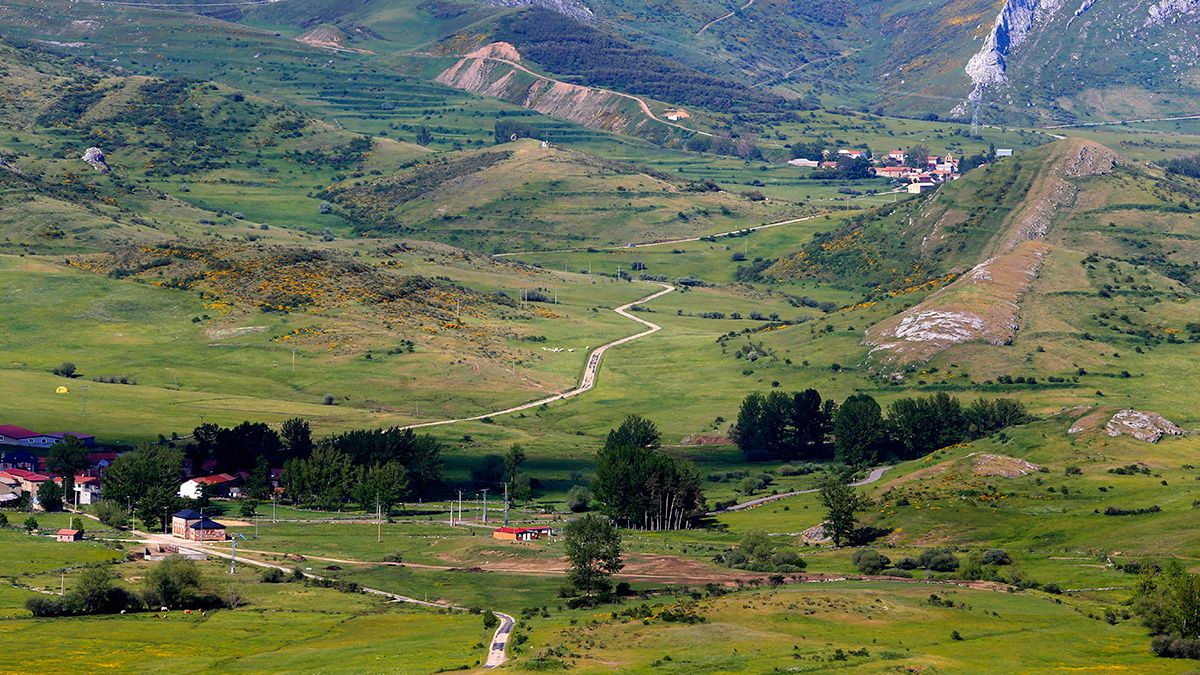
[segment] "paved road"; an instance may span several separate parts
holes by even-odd
[[[578,386],[570,390],[524,404],[501,410],[485,413],[470,417],[418,423],[401,427],[405,429],[412,429],[444,425],[468,421],[477,421],[486,418],[509,414],[537,407],[549,403],[572,397],[588,391],[594,387],[603,354],[609,349],[641,338],[661,330],[661,326],[631,314],[628,310],[634,305],[650,301],[674,291],[675,287],[668,284],[661,284],[662,290],[621,306],[614,309],[617,314],[643,325],[647,330],[602,345],[593,350],[589,356],[581,379]]]
[[[493,254],[492,257],[499,258],[521,255],[553,253],[565,253],[586,251],[590,249],[603,250],[616,250],[637,249],[698,241],[708,238],[718,238],[758,231],[809,220],[825,215],[827,213],[819,213],[813,215],[785,220],[771,223],[724,232],[685,238],[640,243],[622,246],[573,248],[566,249],[517,251]]]
[[[1061,129],[1119,125],[1137,123],[1148,123],[1172,121],[1191,120],[1200,119],[1200,114],[1185,115],[1168,117],[1130,119],[1108,121],[1086,122],[1066,123],[1062,124],[1045,126],[1043,129]]]
[[[723,512],[738,511],[757,507],[776,500],[799,495],[820,492],[818,488],[776,494],[754,499],[738,504],[729,507],[720,511],[711,512],[707,515],[715,515]],[[862,480],[849,484],[856,487],[867,485],[878,481],[891,466],[874,467],[870,472],[867,477]]]

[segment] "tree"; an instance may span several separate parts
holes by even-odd
[[[916,145],[909,148],[906,152],[906,166],[924,170],[927,166],[927,159],[931,153],[930,149],[924,145]]]
[[[359,476],[348,454],[330,445],[320,444],[308,459],[290,459],[284,468],[283,478],[286,491],[296,503],[324,510],[335,510],[348,501],[352,487]]]
[[[105,566],[87,568],[81,573],[71,594],[76,602],[70,603],[76,606],[80,613],[87,614],[107,613],[112,610],[112,603],[114,599],[113,576],[112,572]]]
[[[704,499],[700,486],[700,475],[691,463],[669,457],[652,448],[620,445],[611,447],[607,445],[598,452],[592,491],[605,514],[625,526],[657,530],[679,529],[687,526],[704,511]]]
[[[522,446],[514,443],[505,455],[503,460],[504,462],[506,480],[513,481],[520,467],[526,460],[526,454]]]
[[[24,522],[24,527],[26,531],[31,533],[34,531],[39,529],[39,522],[32,516],[28,516]]]
[[[853,466],[862,466],[874,463],[878,458],[880,447],[886,436],[886,424],[883,419],[880,407],[873,397],[867,394],[853,394],[837,410],[833,417],[833,433],[835,437],[835,457],[840,461]]]
[[[67,361],[52,370],[53,374],[61,377],[70,378],[75,378],[77,375],[77,366],[72,362]]]
[[[607,595],[611,590],[610,576],[624,567],[621,558],[621,536],[615,525],[609,519],[592,514],[587,514],[568,523],[564,530],[566,555],[569,565],[568,580],[575,592],[594,601]]]
[[[291,418],[283,422],[280,432],[285,458],[307,458],[312,451],[313,443],[309,421],[300,418]]]
[[[170,608],[182,608],[195,601],[200,586],[201,576],[200,570],[194,561],[178,555],[170,555],[149,571],[145,579],[145,599],[148,606],[164,606]]]
[[[582,512],[586,511],[590,508],[591,494],[587,487],[582,485],[574,485],[568,491],[566,497],[567,507],[573,512]]]
[[[62,493],[66,501],[72,501],[74,497],[74,475],[88,466],[87,459],[88,450],[81,440],[74,436],[64,435],[63,439],[51,446],[47,456],[47,468],[62,478]]]
[[[63,492],[62,487],[52,480],[45,480],[39,487],[37,495],[39,503],[44,510],[48,512],[60,511],[63,507]]]
[[[823,402],[819,393],[811,389],[789,395],[775,390],[765,397],[757,393],[748,394],[743,401],[736,421],[731,431],[731,436],[745,457],[752,462],[775,459],[814,458],[822,454],[834,407],[832,402]]]
[[[250,498],[258,501],[262,501],[270,498],[272,487],[270,467],[267,458],[260,456],[257,461],[246,482],[246,492]]]
[[[119,504],[131,504],[135,515],[151,530],[163,530],[169,519],[169,514],[179,506],[178,490],[183,477],[184,457],[182,451],[164,445],[148,444],[139,447],[118,457],[105,472],[105,499],[115,501]]]
[[[496,121],[494,129],[494,140],[497,145],[506,143],[523,138],[531,138],[535,136],[535,131],[533,127],[527,123],[514,120],[501,119]]]
[[[415,137],[416,143],[423,146],[428,145],[432,142],[432,135],[428,127],[422,125],[417,128]]]
[[[967,423],[958,400],[942,391],[929,397],[899,399],[890,405],[888,411],[888,421],[892,434],[903,450],[902,455],[907,460],[962,441],[967,435]]]
[[[661,434],[654,423],[647,419],[638,415],[628,415],[619,427],[610,431],[605,442],[605,448],[624,447],[649,448],[658,448],[661,441]]]
[[[408,492],[408,482],[406,468],[398,462],[394,461],[368,468],[364,471],[363,476],[356,489],[356,499],[365,509],[377,504],[384,514],[390,513],[393,507],[406,499]]]
[[[102,523],[116,529],[126,528],[129,524],[129,515],[126,510],[115,501],[109,499],[105,499],[98,504],[94,509],[94,513]]]
[[[825,529],[835,546],[839,547],[850,539],[857,527],[856,514],[868,506],[868,500],[862,496],[851,486],[833,476],[828,476],[820,487],[819,498],[826,510]]]

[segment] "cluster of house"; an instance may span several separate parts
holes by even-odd
[[[939,184],[959,177],[959,161],[951,152],[944,156],[930,155],[924,158],[924,162],[910,162],[907,153],[902,150],[894,150],[881,157],[872,159],[865,150],[840,149],[835,152],[840,157],[848,157],[852,159],[864,158],[873,161],[873,172],[878,176],[909,184],[908,192],[918,193],[931,189]],[[837,161],[831,157],[829,151],[824,151],[822,158],[818,161],[799,157],[788,162],[793,166],[816,168],[837,168]]]
[[[95,437],[90,435],[74,432],[41,433],[13,425],[0,425],[0,452],[0,505],[16,501],[27,495],[33,508],[40,508],[37,495],[40,488],[47,480],[62,485],[62,478],[51,474],[47,469],[45,456],[38,454],[32,450],[47,449],[69,436],[77,438],[88,448],[95,447]],[[101,480],[104,471],[117,457],[118,453],[91,451],[86,456],[87,466],[74,477],[74,495],[64,495],[64,500],[79,505],[89,505],[99,501]]]
[[[553,535],[553,529],[549,526],[532,526],[528,527],[500,527],[493,530],[492,536],[496,539],[514,541],[530,541]]]

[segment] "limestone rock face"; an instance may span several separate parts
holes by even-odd
[[[96,147],[89,147],[80,159],[92,166],[96,171],[105,172],[109,171],[109,166],[107,165],[105,156],[102,150]]]
[[[1123,434],[1131,436],[1136,439],[1148,442],[1156,442],[1166,435],[1183,435],[1184,431],[1158,413],[1128,409],[1117,412],[1105,426],[1106,433],[1110,436],[1115,437]]]

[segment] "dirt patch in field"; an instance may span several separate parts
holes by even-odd
[[[1069,428],[1067,433],[1072,435],[1083,434],[1098,431],[1107,421],[1114,412],[1110,409],[1103,408],[1092,410],[1075,420]]]
[[[498,41],[486,45],[466,55],[467,58],[497,58],[515,62],[521,62],[521,56],[518,51],[512,44],[502,41]]]
[[[708,435],[689,435],[680,440],[680,445],[690,446],[705,445],[732,445],[733,441],[729,438],[724,436]]]
[[[1040,467],[1027,461],[1015,457],[986,453],[969,455],[973,460],[973,473],[978,476],[1015,477],[1029,475],[1038,471]]]
[[[218,340],[235,337],[266,332],[268,326],[244,326],[242,327],[219,328],[213,327],[206,328],[205,333],[206,337],[211,340]]]
[[[214,519],[215,521],[228,527],[252,527],[255,523],[242,520],[238,520],[221,518],[218,520]]]

